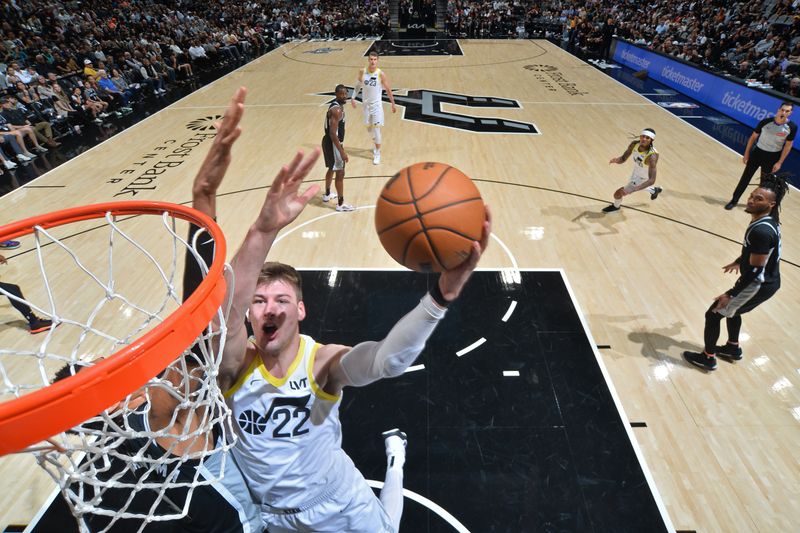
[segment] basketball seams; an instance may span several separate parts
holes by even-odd
[[[444,209],[457,205],[477,201],[482,201],[482,199],[479,195],[478,197],[470,198],[457,201],[444,205],[442,205],[421,213],[415,205],[415,211],[420,214],[406,218],[382,229],[378,230],[378,235],[382,234],[415,219],[420,219],[425,216],[438,211]],[[395,205],[409,205],[414,203],[413,199],[411,202],[399,204],[392,204]],[[385,200],[385,197],[380,199]]]
[[[482,201],[482,197],[478,196],[472,198],[464,199],[452,202],[447,204],[441,205],[427,211],[419,213],[423,217],[441,210],[454,206],[468,203],[476,201]]]
[[[426,192],[416,200],[421,200],[430,194],[438,187],[440,183],[444,178],[444,176],[451,170],[455,168],[451,166],[448,166],[436,179]]]
[[[483,219],[482,198],[471,179],[460,171],[450,172],[455,167],[442,163],[426,162],[407,166],[392,176],[378,198],[375,221],[377,233],[382,245],[393,258],[408,268],[422,272],[436,271],[440,272],[461,263],[471,251],[471,242],[479,238],[480,228],[476,223],[477,219]]]
[[[452,234],[465,238],[471,242],[477,240],[477,239],[460,231],[456,230],[451,227],[447,226],[431,226],[426,229],[429,231],[446,231]]]
[[[382,196],[381,194],[380,199],[389,204],[398,206],[409,205],[415,202],[412,201],[414,200],[406,201],[399,201],[390,199],[383,195]]]
[[[440,267],[444,268],[444,264],[438,250],[427,233],[427,230],[423,216],[420,212],[416,202],[417,200],[411,178],[411,167],[406,167],[406,177],[408,184],[409,190],[413,203],[415,212],[417,213],[416,217],[421,225],[422,231],[434,256]],[[407,254],[409,244],[407,242],[403,257],[403,264],[406,264],[406,252]],[[448,167],[440,176],[442,176],[452,167]],[[426,194],[435,189],[435,186],[429,189]],[[412,238],[409,242],[413,242]]]

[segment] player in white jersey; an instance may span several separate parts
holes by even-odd
[[[639,140],[632,141],[622,156],[610,159],[609,163],[623,164],[633,153],[633,170],[627,185],[618,189],[614,193],[614,203],[601,210],[607,213],[618,211],[623,197],[639,190],[646,189],[651,193],[651,200],[655,200],[663,189],[654,185],[656,178],[656,167],[658,159],[658,153],[654,147],[655,131],[650,128],[646,128],[640,133]]]
[[[391,106],[392,113],[396,113],[396,108],[392,91],[387,76],[378,66],[378,52],[371,51],[368,57],[368,67],[359,70],[355,87],[351,99],[351,103],[354,109],[356,105],[355,98],[363,87],[362,101],[364,112],[364,123],[374,142],[375,146],[373,150],[373,164],[380,165],[380,150],[382,142],[381,129],[384,124],[384,117],[382,103],[382,92],[386,90]]]
[[[405,458],[405,438],[397,429],[384,434],[388,459],[386,479],[379,500],[341,447],[341,428],[338,412],[345,386],[363,386],[381,379],[401,375],[416,359],[451,301],[459,295],[487,245],[491,228],[488,208],[481,241],[473,243],[471,255],[460,267],[442,273],[432,290],[378,342],[363,342],[353,347],[334,344],[322,345],[299,333],[299,325],[306,315],[299,275],[290,265],[264,262],[278,232],[296,218],[320,188],[315,184],[300,194],[300,185],[320,155],[318,150],[305,159],[300,151],[289,165],[283,167],[272,184],[260,212],[231,263],[234,273],[233,295],[219,380],[232,408],[240,441],[232,451],[254,497],[261,506],[263,525],[272,533],[302,532],[397,533],[402,511],[402,469]],[[244,316],[248,317],[255,334],[248,339]]]

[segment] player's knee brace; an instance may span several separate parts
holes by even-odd
[[[380,145],[381,143],[381,128],[377,126],[373,126],[371,129],[372,137],[374,141],[375,144]]]

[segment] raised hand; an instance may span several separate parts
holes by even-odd
[[[458,296],[477,265],[482,255],[488,246],[491,233],[491,214],[488,205],[485,208],[485,219],[483,225],[483,231],[480,241],[473,241],[470,255],[465,262],[458,266],[442,273],[439,279],[439,287],[445,299],[452,302]]]
[[[320,156],[320,149],[318,148],[305,158],[303,151],[298,151],[290,163],[283,166],[275,178],[268,192],[261,210],[255,224],[255,228],[263,232],[278,231],[289,224],[300,214],[307,204],[319,191],[319,186],[315,184],[306,189],[303,193],[299,193],[300,185]]]
[[[212,217],[216,216],[215,200],[217,191],[231,162],[231,148],[240,135],[242,130],[239,126],[244,110],[244,103],[247,91],[245,87],[240,87],[233,96],[222,120],[215,123],[217,134],[195,178],[193,185],[193,207]]]

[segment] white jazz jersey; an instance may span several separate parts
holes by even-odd
[[[240,440],[232,451],[254,498],[258,503],[281,509],[300,508],[336,488],[345,479],[350,480],[354,466],[341,447],[341,426],[339,418],[340,396],[333,396],[323,391],[312,378],[315,355],[320,345],[308,336],[301,335],[298,352],[285,377],[277,378],[271,375],[265,367],[260,356],[255,357],[251,365],[225,395],[232,410],[236,429]]]
[[[363,85],[363,102],[365,106],[372,107],[376,105],[380,106],[382,102],[382,94],[383,90],[380,77],[382,72],[379,68],[371,73],[365,68],[363,72],[362,80],[361,81]]]
[[[643,152],[639,152],[639,142],[637,141],[632,150],[633,168],[632,174],[630,180],[640,183],[649,179],[648,172],[649,159],[652,154],[658,153],[656,149],[651,145],[647,151]]]

